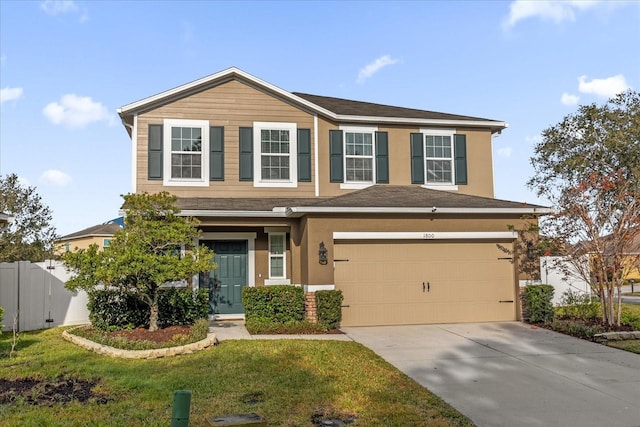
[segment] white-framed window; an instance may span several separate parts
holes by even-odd
[[[272,232],[268,234],[269,258],[269,279],[286,279],[286,232]]]
[[[454,149],[453,145],[454,141],[455,130],[422,130],[424,137],[425,169],[425,184],[428,186],[453,186],[455,174],[454,167]]]
[[[284,123],[254,122],[253,128],[254,136],[254,187],[297,187],[297,128],[295,123]]]
[[[343,132],[344,174],[344,182],[341,188],[363,188],[373,184],[375,179],[375,133],[378,127],[354,126],[339,126]]]
[[[209,186],[209,180],[209,122],[205,120],[165,119],[163,129],[164,159],[163,184],[169,186]]]
[[[111,246],[112,240],[111,238],[107,238],[103,239],[103,248],[107,248],[107,247]]]

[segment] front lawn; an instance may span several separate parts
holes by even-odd
[[[622,341],[609,341],[607,344],[608,346],[624,350],[635,353],[640,354],[640,340],[626,340]]]
[[[9,359],[10,333],[4,333],[0,339],[0,385],[29,377],[35,380],[44,380],[71,388],[87,383],[96,384],[92,389],[93,395],[84,402],[55,403],[50,406],[32,405],[27,402],[44,391],[35,387],[28,397],[10,397],[8,402],[0,403],[0,418],[3,426],[167,426],[171,422],[173,391],[185,389],[192,391],[190,426],[205,426],[210,418],[221,415],[254,412],[263,416],[271,426],[309,426],[324,415],[349,420],[355,418],[355,425],[370,426],[472,426],[468,419],[363,346],[352,342],[293,340],[263,340],[227,341],[217,346],[195,354],[155,360],[133,360],[113,359],[84,350],[64,340],[60,328],[22,334],[17,347],[17,357]]]

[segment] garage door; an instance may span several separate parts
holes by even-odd
[[[498,321],[516,320],[514,267],[493,242],[463,241],[378,241],[346,240],[335,242],[335,287],[343,292],[344,302],[342,326],[353,326]]]

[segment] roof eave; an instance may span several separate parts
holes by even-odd
[[[551,209],[543,207],[503,208],[451,208],[434,206],[426,208],[422,207],[409,207],[405,208],[393,207],[295,207],[287,208],[287,216],[292,217],[300,217],[310,213],[371,213],[378,214],[382,213],[405,214],[528,214],[543,215],[552,213]]]
[[[274,211],[254,211],[232,210],[198,210],[190,209],[181,210],[179,214],[180,216],[201,217],[222,217],[267,218],[283,218],[287,216],[285,210],[274,208]]]

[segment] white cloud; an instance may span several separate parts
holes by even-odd
[[[527,136],[526,135],[525,140],[528,144],[533,145],[540,143],[542,140],[542,136],[540,135],[536,135],[532,136]]]
[[[73,0],[44,0],[40,5],[42,10],[49,15],[54,16],[61,14],[77,12],[79,9]]]
[[[71,182],[71,176],[61,171],[55,169],[51,169],[46,171],[39,177],[39,182],[43,184],[48,185],[60,187],[64,187]]]
[[[515,0],[510,5],[510,10],[509,15],[503,22],[503,29],[507,30],[515,26],[519,21],[531,18],[539,18],[546,21],[552,21],[558,24],[565,21],[574,22],[576,19],[576,12],[586,10],[601,5],[606,2],[594,0],[564,0],[558,1],[540,0],[536,1],[530,0]]]
[[[46,0],[40,3],[41,9],[47,14],[51,16],[55,16],[59,15],[72,13],[73,14],[80,14],[79,22],[83,23],[87,21],[89,17],[87,8],[82,8],[77,5],[74,0]]]
[[[576,105],[579,101],[579,96],[571,94],[564,92],[561,97],[561,103],[564,105],[569,105],[567,106]]]
[[[622,73],[614,76],[602,79],[592,79],[591,81],[587,81],[587,76],[585,75],[578,77],[579,85],[578,89],[581,93],[594,94],[603,97],[610,98],[624,91],[630,87],[627,83]]]
[[[372,76],[381,69],[389,65],[397,64],[398,60],[393,58],[388,55],[385,55],[368,64],[360,70],[356,82],[361,85],[364,81]]]
[[[502,157],[507,158],[511,157],[513,151],[511,147],[501,147],[503,148],[499,148],[497,151],[498,156]]]
[[[53,102],[48,104],[43,110],[43,114],[54,124],[62,124],[71,128],[81,128],[93,122],[104,121],[111,123],[113,120],[106,107],[99,102],[95,102],[89,97],[83,97],[72,94],[67,94],[62,96],[60,102]]]
[[[0,89],[0,104],[13,100],[17,100],[21,98],[23,94],[23,89],[18,87],[13,88],[7,87]]]

